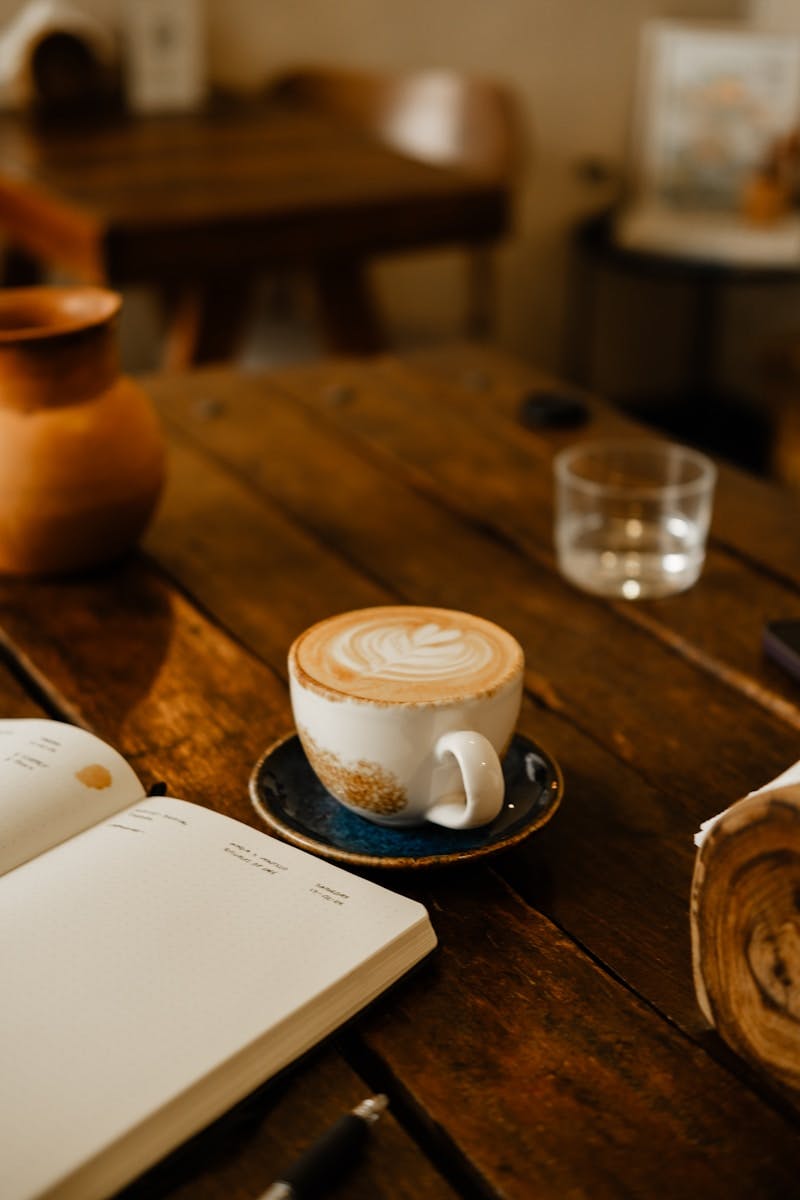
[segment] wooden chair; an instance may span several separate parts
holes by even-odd
[[[515,110],[509,93],[492,81],[466,76],[451,70],[435,69],[396,74],[327,66],[302,66],[279,75],[268,84],[268,95],[288,105],[326,111],[346,119],[405,155],[434,165],[457,167],[506,186],[511,200],[519,157],[519,140]],[[481,337],[490,332],[494,310],[494,268],[490,245],[468,246],[468,304],[466,322],[468,335]],[[332,279],[318,274],[317,287],[324,319],[336,320],[336,314],[353,310],[341,303],[343,286],[350,306],[361,296],[372,315],[368,338],[378,348],[382,339],[374,307],[366,299],[368,292],[364,264],[352,264],[346,280],[339,267]],[[340,329],[331,335],[339,345],[347,341],[347,332]],[[360,320],[370,322],[370,316],[362,311]]]

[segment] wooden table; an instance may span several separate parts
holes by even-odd
[[[10,115],[0,117],[0,231],[27,256],[63,268],[83,282],[156,285],[166,297],[175,319],[169,365],[228,358],[256,277],[285,265],[309,269],[316,277],[324,328],[336,349],[373,350],[380,334],[364,280],[363,265],[373,255],[436,246],[488,243],[507,230],[509,219],[507,191],[497,181],[456,169],[435,167],[407,158],[339,120],[272,104],[229,100],[198,114],[109,119],[97,124],[39,126]]]
[[[696,1005],[690,973],[689,894],[697,824],[793,762],[800,751],[800,692],[758,649],[764,618],[800,615],[797,500],[733,469],[721,469],[708,561],[700,583],[685,595],[643,604],[597,600],[568,586],[553,566],[550,459],[557,446],[625,424],[598,404],[584,432],[549,434],[524,431],[514,417],[522,394],[540,378],[526,367],[488,351],[462,347],[409,358],[330,362],[262,377],[217,370],[151,380],[172,443],[169,486],[143,553],[114,570],[67,582],[0,582],[4,655],[0,669],[0,711],[9,716],[48,713],[86,724],[123,751],[144,781],[166,779],[177,793],[259,825],[247,796],[247,776],[266,745],[291,727],[285,672],[286,648],[299,629],[336,610],[385,602],[417,602],[476,610],[508,627],[526,648],[527,688],[521,727],[559,759],[567,782],[563,805],[547,828],[497,858],[447,871],[383,872],[382,881],[427,903],[441,943],[433,958],[279,1085],[134,1188],[133,1196],[239,1200],[257,1196],[275,1171],[314,1134],[373,1088],[389,1092],[393,1113],[376,1131],[366,1160],[336,1195],[357,1200],[455,1197],[547,1200],[702,1196],[746,1200],[797,1196],[800,1108],[794,1098],[744,1067],[706,1026]]]

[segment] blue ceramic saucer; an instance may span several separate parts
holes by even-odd
[[[479,828],[457,831],[426,823],[414,827],[396,828],[377,824],[349,810],[334,799],[314,775],[296,734],[290,734],[270,747],[255,766],[250,779],[250,795],[255,808],[270,830],[289,843],[328,859],[371,868],[415,868],[453,864],[492,854],[522,841],[548,821],[559,806],[564,782],[557,763],[525,735],[515,734],[504,760],[505,796],[503,810],[493,822]]]

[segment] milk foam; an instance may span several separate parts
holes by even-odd
[[[510,634],[490,622],[466,613],[431,608],[387,606],[342,614],[314,626],[299,638],[293,649],[294,661],[313,682],[352,696],[387,701],[432,701],[484,693],[517,673],[522,663],[522,650]]]

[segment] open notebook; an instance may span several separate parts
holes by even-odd
[[[3,979],[0,1030],[0,1192],[4,1200],[46,1196],[88,1199],[109,1195],[304,1052],[384,990],[436,945],[424,907],[211,810],[173,798],[147,798],[133,771],[115,751],[86,731],[42,719],[0,721],[0,957]]]

